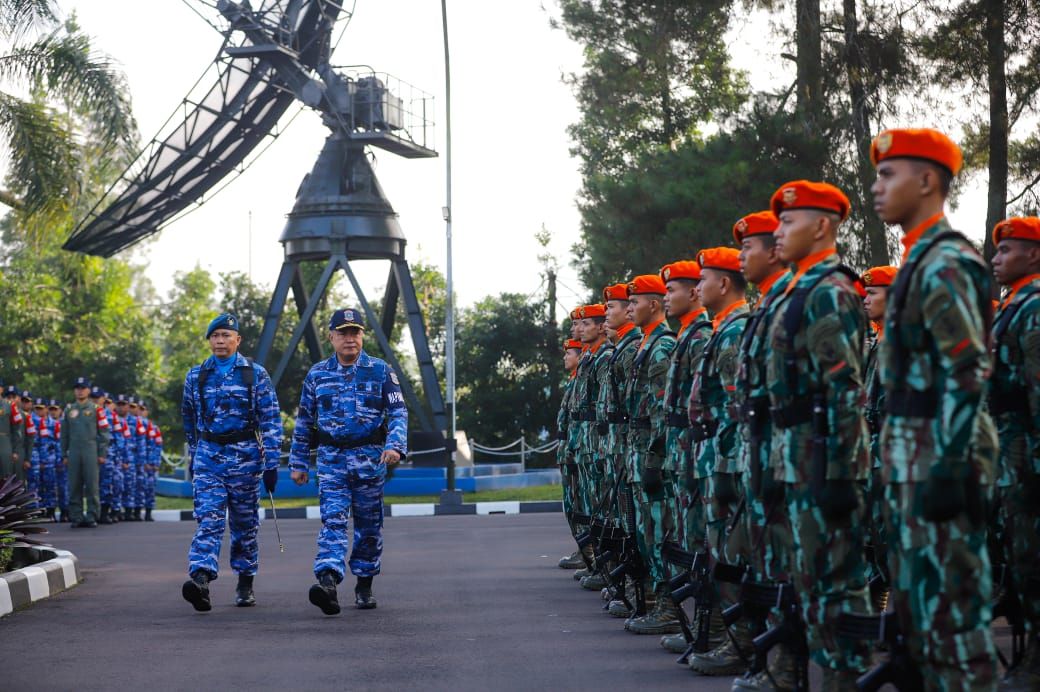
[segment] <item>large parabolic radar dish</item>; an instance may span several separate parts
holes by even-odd
[[[167,223],[193,208],[229,174],[241,172],[252,154],[265,139],[275,136],[277,123],[297,98],[292,87],[278,72],[270,55],[257,54],[247,34],[229,23],[217,58],[156,136],[78,226],[65,244],[66,249],[108,257],[159,231]],[[339,4],[325,0],[266,0],[250,16],[257,29],[273,40],[273,48],[285,49],[304,68],[313,71],[329,60],[332,29],[342,10]],[[212,7],[219,10],[227,3],[213,2]]]

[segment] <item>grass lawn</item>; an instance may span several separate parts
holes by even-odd
[[[491,501],[533,501],[554,500],[558,501],[562,499],[562,485],[544,485],[524,488],[506,489],[465,493],[462,500],[467,503]],[[385,504],[439,503],[439,495],[400,496],[386,495],[384,499]],[[156,509],[169,509],[188,510],[192,509],[192,499],[156,496]],[[275,503],[276,507],[283,508],[317,505],[317,498],[276,498]],[[269,506],[269,500],[263,497],[262,506]]]

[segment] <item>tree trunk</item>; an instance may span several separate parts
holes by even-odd
[[[872,266],[888,265],[891,260],[888,247],[886,227],[872,210],[872,194],[870,190],[875,178],[874,169],[869,156],[872,134],[870,128],[870,114],[863,79],[863,60],[858,38],[857,0],[843,0],[843,22],[845,46],[845,58],[851,106],[852,126],[857,155],[857,171],[860,189],[864,244],[860,256]]]
[[[1005,218],[1008,180],[1008,156],[1009,122],[1007,99],[1006,68],[1005,23],[1006,0],[986,0],[987,11],[985,28],[988,56],[989,122],[988,163],[989,174],[987,216],[984,255],[988,261],[995,253],[990,231],[997,223]]]
[[[820,0],[796,0],[797,91],[797,107],[806,125],[807,133],[814,133],[822,109],[821,105],[823,88],[822,69],[822,46],[820,16]]]

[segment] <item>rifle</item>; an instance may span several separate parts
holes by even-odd
[[[782,618],[779,624],[757,635],[753,640],[754,655],[750,670],[753,675],[764,670],[768,672],[767,661],[770,650],[778,644],[786,644],[795,659],[795,692],[809,692],[809,653],[804,622],[801,617],[799,600],[791,585],[784,583],[763,584],[745,579],[741,588],[741,604],[757,613],[761,613],[764,621],[772,607],[780,610]]]
[[[861,692],[875,692],[885,685],[890,684],[902,692],[917,692],[924,689],[922,675],[916,664],[909,655],[897,616],[894,612],[885,612],[878,615],[868,615],[848,613],[842,613],[838,621],[837,636],[855,639],[881,641],[887,644],[890,652],[887,660],[859,677],[856,682],[857,690]]]
[[[709,565],[710,558],[707,552],[692,553],[683,549],[677,544],[667,540],[662,547],[662,554],[665,561],[683,568],[684,571],[669,581],[670,596],[678,608],[680,627],[688,647],[677,662],[681,664],[686,664],[691,653],[702,653],[709,650],[709,633],[711,612],[714,602]],[[691,630],[688,619],[682,605],[689,598],[694,598],[696,607],[696,634]]]
[[[993,575],[994,592],[998,595],[992,608],[992,618],[1004,617],[1011,627],[1012,633],[1011,643],[1012,647],[1010,661],[1005,655],[998,647],[997,652],[998,657],[1005,669],[1009,670],[1020,663],[1025,652],[1027,641],[1025,618],[1018,592],[1013,580],[1009,578],[1008,567],[1004,562],[993,566]]]
[[[626,605],[633,610],[635,617],[640,617],[646,614],[646,604],[643,580],[646,573],[646,567],[638,550],[636,538],[637,527],[634,512],[634,500],[632,488],[630,483],[619,496],[621,510],[627,529],[627,535],[617,567],[610,571],[608,580],[615,585],[620,579],[623,584],[626,577],[633,581],[636,597],[636,602],[634,606],[626,598],[622,598]]]
[[[823,394],[819,393],[812,396],[812,424],[813,432],[812,437],[811,470],[810,487],[815,496],[822,491],[825,485],[828,459],[827,450],[829,427],[827,416],[827,403]]]

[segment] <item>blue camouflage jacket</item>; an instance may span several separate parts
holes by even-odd
[[[352,366],[342,366],[335,355],[312,366],[304,380],[290,455],[289,465],[293,471],[307,471],[311,449],[318,446],[319,431],[337,441],[348,444],[352,441],[360,441],[375,434],[386,421],[387,433],[383,449],[397,451],[403,458],[407,451],[407,411],[397,375],[387,363],[362,351],[357,361]]]
[[[215,359],[211,356],[200,365],[193,367],[187,374],[183,391],[182,410],[185,437],[189,447],[192,459],[202,431],[218,434],[242,431],[254,426],[261,436],[265,470],[278,467],[283,435],[279,405],[268,373],[262,366],[237,353],[235,366],[223,377],[217,372]],[[251,366],[254,370],[252,401],[249,401],[248,387],[240,370]],[[202,369],[209,370],[202,395],[205,399],[205,417],[200,403],[199,376]]]

